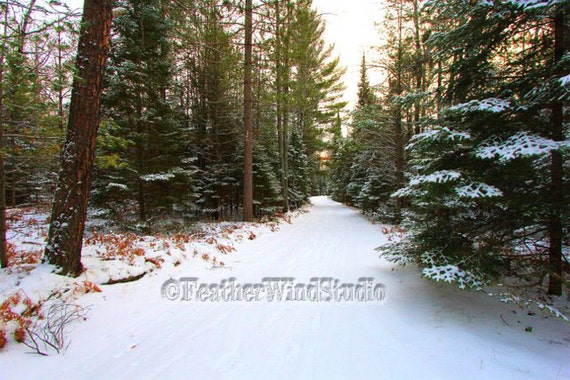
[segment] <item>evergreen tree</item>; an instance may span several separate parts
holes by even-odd
[[[293,72],[290,88],[290,118],[293,129],[287,138],[289,142],[289,152],[296,155],[289,160],[289,178],[297,178],[290,192],[293,201],[299,206],[299,199],[306,200],[311,193],[318,193],[318,180],[320,168],[318,156],[326,147],[324,140],[326,132],[336,121],[339,112],[347,104],[340,100],[340,94],[344,89],[341,80],[344,71],[339,64],[339,59],[332,57],[332,46],[327,46],[323,38],[324,25],[317,13],[312,7],[312,1],[303,0],[297,3],[291,28],[293,34],[291,38],[295,43],[291,50],[291,56],[290,61]],[[301,177],[306,179],[300,182]]]
[[[539,279],[549,272],[551,281],[562,276],[544,258],[541,246],[552,236],[552,219],[567,220],[569,199],[552,188],[560,188],[568,174],[561,171],[558,185],[552,186],[554,177],[549,155],[567,159],[566,141],[553,135],[552,105],[555,100],[567,105],[570,96],[563,76],[568,74],[564,54],[553,60],[553,25],[542,22],[549,15],[567,11],[566,5],[541,3],[532,7],[527,2],[487,3],[442,2],[434,1],[428,11],[437,16],[433,24],[449,23],[450,9],[455,20],[465,21],[448,31],[435,34],[428,42],[446,64],[446,86],[444,104],[452,104],[432,121],[432,129],[413,138],[409,148],[412,154],[414,169],[407,187],[397,192],[395,196],[407,198],[412,204],[411,236],[388,253],[394,260],[417,261],[424,269],[424,275],[429,278],[458,283],[461,287],[478,286],[489,279],[509,273]]]
[[[14,207],[24,204],[44,201],[53,195],[55,178],[52,173],[57,172],[59,147],[63,139],[62,120],[55,117],[57,106],[50,87],[51,79],[49,72],[54,69],[51,59],[55,54],[62,58],[69,55],[69,48],[65,48],[60,44],[52,47],[50,31],[51,26],[71,23],[71,17],[60,4],[54,4],[44,7],[36,2],[7,1],[0,5],[1,12],[0,27],[1,42],[0,49],[0,263],[7,265],[5,258],[6,248],[5,239],[6,233],[5,212],[7,206]],[[62,92],[70,85],[63,79],[60,83]],[[72,31],[68,29],[60,34],[72,35]],[[70,72],[69,68],[62,68],[61,73]]]
[[[176,30],[180,37],[180,43],[178,47],[178,86],[181,92],[181,106],[186,117],[185,124],[186,138],[184,155],[186,159],[193,162],[197,170],[193,177],[194,198],[193,202],[199,218],[219,218],[238,217],[243,197],[243,130],[239,130],[243,123],[243,39],[231,28],[239,23],[233,13],[236,8],[228,2],[220,1],[201,1],[188,3],[188,7],[180,10],[181,14],[175,18]]]
[[[183,203],[188,194],[187,187],[190,168],[183,161],[182,119],[171,98],[173,67],[170,35],[171,26],[164,4],[158,0],[126,0],[119,3],[123,11],[114,19],[113,30],[114,35],[109,67],[106,76],[107,84],[104,99],[106,121],[102,136],[97,197],[98,202],[107,202],[113,199],[118,202],[136,201],[139,220],[144,222],[158,212],[171,210],[174,205]]]
[[[394,190],[404,186],[404,174],[408,164],[408,157],[404,147],[413,135],[424,128],[425,117],[429,112],[429,83],[432,78],[427,51],[424,45],[424,39],[426,24],[420,12],[420,3],[415,0],[391,0],[386,15],[385,31],[388,36],[388,43],[383,48],[385,55],[380,63],[387,75],[387,86],[378,88],[376,93],[372,88],[368,80],[366,65],[366,56],[362,57],[360,80],[358,87],[358,100],[352,115],[350,143],[345,143],[342,152],[343,160],[351,159],[343,164],[335,163],[338,167],[338,180],[343,181],[334,186],[337,196],[362,208],[364,212],[385,221],[400,222],[400,210],[406,203],[389,197]],[[350,177],[343,174],[342,170],[350,170]]]
[[[390,122],[392,120],[389,113],[384,108],[381,101],[369,83],[365,57],[363,56],[358,87],[358,97],[355,109],[352,113],[350,136],[346,139],[340,141],[340,145],[333,161],[333,176],[334,188],[333,197],[346,203],[357,205],[364,212],[375,217],[390,220],[392,212],[388,206],[389,196],[395,188],[394,137]]]
[[[357,109],[363,109],[376,105],[378,100],[370,84],[368,77],[368,73],[366,60],[366,56],[367,55],[363,54],[361,63],[360,72],[360,79],[358,84],[357,103]]]
[[[308,201],[308,197],[313,187],[311,181],[312,180],[310,163],[305,153],[305,147],[298,131],[294,130],[290,136],[289,147],[289,166],[291,170],[289,174],[289,191],[290,203],[295,209]]]

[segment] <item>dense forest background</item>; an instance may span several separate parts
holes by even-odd
[[[549,278],[549,293],[560,294],[568,277],[569,163],[570,43],[567,1],[512,0],[496,1],[385,0],[386,15],[379,31],[388,38],[380,61],[370,62],[363,55],[357,106],[349,111],[342,99],[342,68],[323,38],[324,23],[309,0],[253,1],[252,64],[244,56],[246,7],[242,1],[214,0],[118,0],[114,5],[109,57],[104,78],[101,121],[90,201],[93,209],[120,227],[146,232],[155,231],[166,223],[183,225],[195,220],[241,219],[244,189],[244,74],[251,69],[253,149],[253,212],[258,218],[298,207],[311,195],[329,194],[335,199],[360,208],[374,219],[406,227],[407,236],[381,254],[399,263],[417,262],[429,278],[457,283],[460,287],[477,287],[491,279],[513,275],[533,286]],[[57,2],[2,1],[2,45],[0,53],[0,208],[52,201],[67,120],[80,19]],[[370,84],[368,70],[383,70],[386,82]]]
[[[91,200],[93,207],[106,212],[111,219],[144,228],[166,216],[179,216],[190,220],[239,218],[242,201],[243,159],[243,5],[225,1],[143,1],[117,1],[115,5],[110,54],[105,75],[102,118],[97,145],[97,157]],[[259,217],[298,206],[307,201],[309,195],[327,191],[317,154],[325,147],[323,138],[345,105],[342,101],[341,67],[322,38],[324,23],[308,1],[274,1],[255,5],[253,70],[254,106],[254,186],[255,214]],[[8,1],[3,6],[2,84],[6,203],[12,207],[26,203],[49,202],[53,193],[66,121],[75,57],[79,19],[56,2],[45,3]]]

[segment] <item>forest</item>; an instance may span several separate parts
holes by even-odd
[[[183,225],[198,220],[224,220],[242,218],[245,142],[243,129],[244,101],[245,46],[244,4],[209,0],[185,2],[148,1],[119,1],[111,5],[113,19],[108,40],[108,53],[100,91],[100,120],[89,205],[126,230],[149,232],[164,223]],[[251,25],[249,65],[251,139],[248,144],[250,151],[252,213],[258,218],[297,207],[307,201],[309,194],[324,192],[325,178],[317,156],[325,145],[323,138],[331,124],[335,123],[344,104],[340,100],[342,71],[322,37],[324,25],[309,1],[277,2],[249,5],[249,12],[255,15],[255,25]],[[75,54],[80,24],[78,15],[70,14],[60,3],[14,2],[3,3],[4,23],[2,62],[2,161],[3,214],[7,207],[51,201],[57,185],[60,156],[70,156],[64,147],[65,127],[68,122],[72,79],[76,73]],[[61,167],[74,177],[75,165],[66,164]],[[67,203],[62,209],[72,209]]]
[[[547,284],[549,294],[561,295],[563,286],[568,287],[569,207],[568,169],[570,85],[570,24],[567,16],[570,4],[566,1],[513,0],[506,1],[390,1],[387,30],[389,38],[385,61],[379,64],[387,74],[387,84],[379,89],[371,87],[367,77],[367,65],[363,57],[358,105],[353,112],[349,138],[336,138],[330,176],[331,193],[334,199],[357,206],[377,220],[390,221],[405,228],[407,236],[396,244],[379,249],[383,257],[398,264],[417,263],[429,279],[454,283],[461,288],[477,289],[486,284],[515,278],[530,288]]]
[[[82,17],[58,1],[1,1],[0,102],[0,260],[3,268],[9,266],[6,215],[8,209],[32,205],[54,205],[44,259],[61,268],[61,273],[75,275],[81,273],[81,247],[87,214],[101,216],[120,229],[140,234],[177,231],[197,221],[258,220],[299,208],[313,195],[329,195],[335,200],[358,208],[373,220],[399,226],[406,236],[393,245],[379,249],[382,257],[399,264],[416,263],[428,279],[455,283],[462,288],[472,288],[514,277],[528,286],[547,286],[549,294],[560,295],[568,285],[569,259],[570,41],[569,2],[561,0],[385,0],[385,18],[378,27],[386,42],[378,46],[382,58],[371,62],[363,54],[357,104],[350,110],[343,98],[343,67],[323,35],[325,23],[310,0],[122,0],[86,1]],[[381,71],[387,79],[381,83],[370,83],[369,70]]]

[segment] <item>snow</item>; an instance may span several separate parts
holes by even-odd
[[[410,181],[410,186],[415,186],[424,183],[445,183],[459,179],[463,175],[459,172],[451,170],[443,170],[441,171],[437,171],[428,175],[414,176]]]
[[[551,0],[547,1],[541,0],[509,0],[506,2],[514,5],[523,10],[529,10],[550,7],[562,1],[560,0]]]
[[[152,174],[149,174],[141,176],[140,179],[147,182],[162,181],[168,181],[174,178],[176,176],[172,173],[156,173]]]
[[[498,141],[489,142],[478,148],[475,153],[477,157],[484,159],[498,158],[499,162],[507,162],[516,158],[543,155],[555,150],[569,146],[569,141],[558,142],[533,134],[525,132],[520,132],[502,142]]]
[[[538,9],[552,7],[563,0],[551,0],[547,1],[541,0],[504,0],[503,3],[510,4],[524,11],[528,11]],[[493,7],[497,5],[497,0],[482,0],[477,2],[477,5],[489,7]]]
[[[410,142],[407,146],[406,149],[411,151],[419,144],[427,142],[439,141],[460,142],[468,141],[471,139],[471,135],[467,132],[460,132],[452,130],[446,127],[436,126],[434,128],[413,136]]]
[[[456,192],[460,197],[469,198],[498,197],[502,196],[503,194],[501,190],[493,186],[483,183],[470,183],[472,184],[462,186],[455,189]]]
[[[510,102],[506,100],[495,98],[487,98],[489,99],[477,100],[473,100],[469,102],[455,105],[448,109],[452,111],[467,112],[477,112],[479,111],[495,113],[501,113],[510,108]]]
[[[11,341],[0,353],[0,379],[40,378],[45,379],[77,378],[90,379],[128,378],[146,379],[169,378],[226,379],[354,379],[375,378],[408,379],[417,378],[452,379],[501,378],[550,379],[570,377],[570,328],[562,320],[541,315],[528,316],[518,305],[507,304],[480,292],[463,292],[443,284],[426,281],[414,265],[401,268],[378,258],[375,248],[388,241],[387,226],[372,224],[355,210],[336,203],[325,197],[315,197],[311,211],[281,224],[275,233],[262,226],[251,226],[256,238],[235,239],[237,232],[223,238],[224,228],[212,226],[210,232],[194,243],[206,247],[205,238],[234,240],[236,251],[222,255],[226,266],[214,266],[174,248],[150,246],[154,241],[144,239],[133,243],[150,251],[144,255],[178,256],[179,262],[165,260],[161,268],[151,272],[138,281],[101,287],[102,293],[87,293],[78,301],[91,308],[86,321],[75,325],[69,336],[70,345],[65,354],[42,357],[26,354],[27,348]],[[356,283],[363,278],[384,286],[385,298],[378,302],[341,301],[333,302],[281,301],[224,302],[170,301],[160,295],[165,281],[196,278],[199,283],[216,284],[234,277],[236,284],[258,284],[268,277],[291,278],[294,283],[307,284],[314,278],[332,278],[344,283]],[[77,280],[51,274],[47,266],[42,265],[18,281],[16,288],[26,290],[53,287],[56,282],[65,283]],[[12,282],[14,274],[0,273],[0,285]]]
[[[107,189],[110,190],[114,189],[128,191],[129,189],[127,185],[119,183],[114,183],[112,182],[107,185]]]
[[[460,289],[464,289],[469,286],[470,287],[476,287],[481,286],[477,279],[473,277],[469,274],[454,265],[448,264],[446,265],[438,266],[434,266],[422,269],[422,274],[427,278],[437,281],[447,282],[448,283],[457,282]]]

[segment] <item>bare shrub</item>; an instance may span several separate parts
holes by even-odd
[[[34,324],[25,327],[27,335],[25,340],[22,343],[33,350],[38,354],[46,356],[48,350],[53,350],[58,353],[64,352],[71,342],[67,342],[66,337],[72,329],[72,325],[77,321],[86,319],[89,308],[70,303],[69,301],[59,299],[55,301],[50,306],[43,320],[37,320]]]

